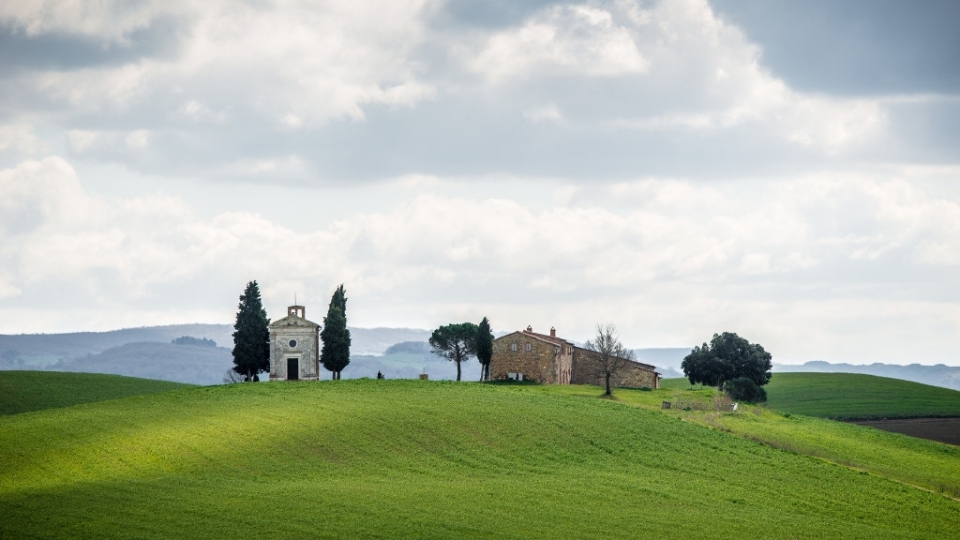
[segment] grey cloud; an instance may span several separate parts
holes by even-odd
[[[505,0],[462,0],[446,3],[433,19],[433,24],[445,28],[452,24],[468,27],[478,27],[492,29],[502,28],[518,24],[538,11],[546,7],[564,3],[557,0],[525,0],[521,1]]]
[[[614,23],[630,29],[643,57],[652,62],[648,72],[598,76],[573,69],[539,70],[536,65],[494,83],[470,64],[496,32],[518,28],[531,20],[560,25],[564,20],[536,18],[552,3],[469,3],[447,3],[427,20],[425,33],[396,31],[414,41],[405,57],[382,52],[382,43],[370,45],[376,57],[392,70],[383,76],[374,64],[354,72],[336,62],[319,66],[332,72],[330,88],[314,72],[308,84],[275,63],[273,50],[252,69],[237,58],[218,58],[204,68],[179,70],[175,57],[155,72],[118,74],[119,98],[101,97],[112,86],[97,87],[108,74],[93,71],[78,79],[30,79],[41,75],[21,69],[0,83],[0,98],[7,116],[47,113],[51,124],[62,129],[98,132],[94,143],[67,145],[73,159],[121,163],[146,174],[169,174],[253,182],[349,183],[416,174],[478,177],[498,174],[610,181],[647,175],[719,178],[808,171],[879,159],[956,161],[951,148],[958,135],[946,120],[959,114],[960,104],[949,100],[922,105],[864,103],[863,123],[854,114],[849,127],[842,116],[859,105],[796,93],[755,66],[756,48],[725,27],[665,9],[656,16],[675,18],[670,37],[656,24],[633,23],[618,3],[590,4],[610,9]],[[155,19],[152,26],[130,35],[130,45],[110,44],[99,57],[90,42],[78,47],[77,59],[64,52],[61,69],[68,75],[79,67],[134,66],[139,57],[161,58],[180,47],[183,24],[171,19]],[[28,39],[8,32],[20,44],[32,42],[39,63],[84,40],[47,34]],[[418,97],[398,100],[382,94],[392,85],[404,81],[431,89]],[[289,54],[297,67],[303,53],[293,40]],[[850,130],[853,144],[829,139]],[[329,106],[327,97],[346,101]],[[51,87],[64,95],[48,96]],[[143,144],[129,144],[131,135]]]
[[[182,42],[183,34],[186,30],[184,21],[169,16],[154,18],[149,26],[131,31],[123,43],[105,43],[96,37],[56,32],[31,35],[10,26],[0,25],[0,70],[8,76],[26,70],[68,70],[104,66],[117,66],[138,61],[145,58],[154,59],[174,59]]]
[[[740,27],[749,38],[762,46],[764,63],[793,87],[803,91],[824,92],[845,95],[875,95],[923,92],[958,93],[960,89],[960,3],[953,0],[849,0],[841,2],[830,0],[709,0],[719,15]]]

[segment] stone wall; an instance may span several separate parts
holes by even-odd
[[[299,380],[318,380],[319,376],[318,355],[318,328],[314,326],[285,326],[270,329],[270,380],[288,380],[287,359],[294,357],[298,358]],[[296,346],[290,347],[290,340],[296,340]]]
[[[522,373],[525,380],[532,380],[546,384],[557,384],[557,368],[555,362],[558,346],[537,339],[519,332],[515,332],[494,340],[490,368],[490,376],[492,380],[504,380],[508,378],[508,373]],[[531,351],[526,350],[526,345],[530,343]],[[512,350],[512,344],[516,344],[517,351]]]
[[[588,384],[605,386],[605,380],[600,374],[599,358],[595,352],[578,348],[574,350],[572,384]],[[611,378],[611,386],[630,388],[659,388],[657,373],[635,362],[628,362],[620,371]]]

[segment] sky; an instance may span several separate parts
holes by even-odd
[[[91,331],[174,323],[232,323],[245,283],[257,279],[268,315],[279,319],[295,298],[320,322],[334,288],[345,284],[351,326],[426,328],[489,317],[495,332],[532,327],[581,342],[600,324],[615,324],[627,347],[691,347],[727,330],[764,346],[780,364],[810,361],[960,365],[960,37],[960,2],[946,1],[626,0],[571,2],[500,0],[208,0],[16,0],[0,3],[0,333]]]

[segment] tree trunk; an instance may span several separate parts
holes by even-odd
[[[457,379],[456,379],[458,382],[461,381],[461,363],[458,359],[458,361],[456,361],[457,369]]]
[[[606,394],[604,395],[612,395],[611,391],[610,382],[610,375],[608,372],[606,375]]]

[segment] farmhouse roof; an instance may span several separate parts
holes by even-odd
[[[550,344],[557,345],[569,345],[584,352],[590,352],[590,350],[583,347],[578,346],[571,342],[555,336],[537,333],[532,330],[532,327],[528,326],[527,329],[514,333],[519,333]],[[636,364],[652,371],[656,370],[655,366],[633,360],[623,359]],[[502,337],[505,338],[512,334],[507,335]],[[552,330],[550,331],[553,333],[556,331]]]

